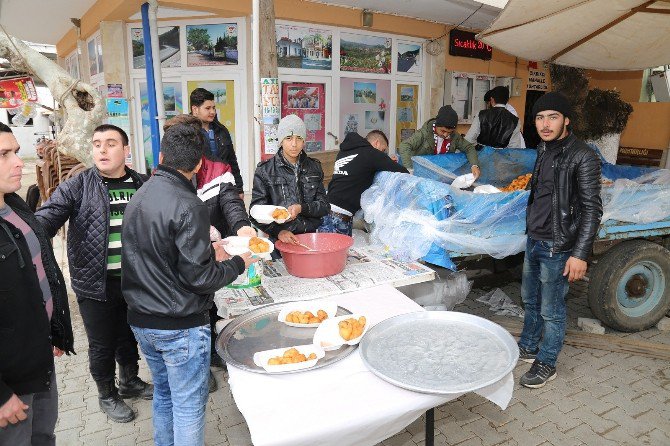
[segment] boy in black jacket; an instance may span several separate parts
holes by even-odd
[[[73,352],[73,337],[65,283],[46,234],[25,203],[15,192],[20,189],[23,163],[18,156],[19,145],[8,126],[0,123],[0,412],[0,445],[55,444],[54,430],[58,414],[58,402],[53,357]]]
[[[328,188],[327,198],[330,204],[330,212],[324,217],[318,232],[324,232],[339,233],[352,236],[352,216],[361,208],[360,202],[361,194],[372,185],[376,172],[384,171],[408,173],[407,169],[395,162],[386,155],[388,148],[388,140],[384,133],[378,130],[372,130],[365,139],[355,132],[348,133],[340,146],[340,151],[335,162],[333,176]]]

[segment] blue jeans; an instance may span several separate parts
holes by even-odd
[[[519,342],[519,346],[530,351],[534,351],[539,347],[537,360],[554,367],[559,353],[562,348],[566,326],[566,307],[565,300],[568,290],[568,278],[562,274],[571,252],[565,252],[551,253],[552,242],[534,240],[528,237],[523,267],[521,293],[522,300],[525,307],[525,313],[523,329]]]
[[[352,221],[353,220],[345,221],[339,216],[331,213],[325,215],[322,219],[321,225],[317,230],[317,232],[324,233],[337,233],[345,235],[352,236],[352,230],[353,226]]]
[[[205,408],[208,397],[208,383],[211,347],[211,330],[209,324],[193,328],[178,330],[163,330],[142,328],[131,326],[132,330],[145,357],[151,372],[154,385],[153,410],[154,442],[158,446],[197,446],[204,445]]]

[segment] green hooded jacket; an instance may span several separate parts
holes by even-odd
[[[435,142],[433,129],[433,125],[435,118],[429,120],[416,132],[411,136],[399,144],[398,151],[402,161],[402,165],[408,168],[413,168],[411,156],[435,154]],[[466,154],[467,159],[470,165],[478,165],[478,157],[475,144],[468,141],[455,130],[452,134],[452,140],[449,149],[449,153],[454,153],[457,149]]]

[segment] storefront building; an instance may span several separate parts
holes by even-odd
[[[483,107],[482,92],[497,84],[508,85],[513,93],[509,103],[516,108],[522,123],[531,99],[550,87],[548,72],[541,63],[521,60],[493,49],[487,59],[452,55],[449,50],[450,26],[411,18],[375,13],[372,27],[362,27],[361,10],[298,0],[275,0],[276,28],[275,47],[260,50],[277,52],[281,116],[292,113],[299,115],[307,125],[306,151],[323,162],[326,175],[330,174],[338,145],[348,131],[356,131],[363,135],[376,128],[388,134],[392,153],[400,141],[413,133],[444,104],[464,99],[449,91],[455,75],[470,76],[473,80],[469,96],[471,113]],[[254,144],[254,120],[251,39],[251,0],[212,2],[204,0],[159,1],[158,28],[164,99],[166,117],[189,112],[188,97],[193,88],[204,87],[214,93],[219,120],[231,131],[245,185],[249,190],[255,165],[272,150],[260,155]],[[133,165],[142,171],[154,165],[151,150],[143,37],[140,9],[142,1],[99,0],[82,16],[79,42],[74,29],[61,38],[57,45],[59,60],[72,75],[94,84],[107,102],[108,121],[126,128],[131,136]],[[624,99],[632,102],[635,109],[628,126],[637,128],[639,116],[659,118],[655,104],[638,103],[641,81],[641,72],[629,78],[593,73],[594,86],[625,89]],[[622,138],[622,146],[667,148],[670,136],[654,132],[655,141],[646,141],[650,133],[633,131],[630,136],[627,129]],[[470,124],[464,118],[457,131],[465,134]],[[440,48],[428,42],[436,38]],[[667,122],[670,112],[663,110]]]

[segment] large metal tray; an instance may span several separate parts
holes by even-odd
[[[414,391],[433,394],[449,394],[470,392],[497,382],[513,370],[518,360],[518,347],[511,334],[495,323],[479,317],[459,312],[433,311],[424,311],[396,316],[371,327],[360,342],[361,356],[368,368],[379,377],[397,386]]]
[[[233,319],[219,334],[216,341],[216,351],[227,363],[248,371],[265,374],[269,372],[254,364],[253,358],[255,352],[298,345],[311,344],[316,328],[307,328],[291,327],[278,321],[277,317],[284,303],[277,303],[265,306]],[[294,373],[308,371],[329,365],[347,356],[355,350],[357,346],[345,345],[338,349],[326,352],[325,357],[319,360],[314,367],[281,373]],[[349,310],[338,307],[337,316],[352,314]]]

